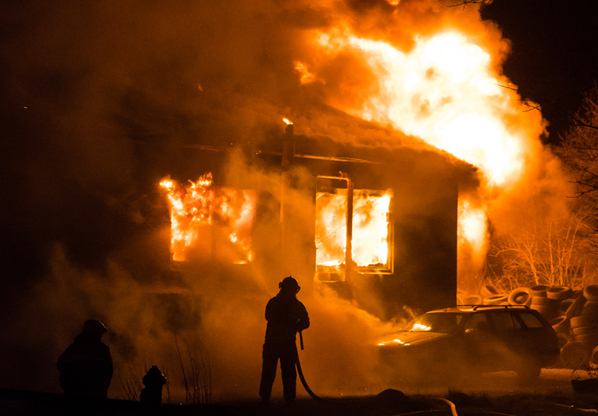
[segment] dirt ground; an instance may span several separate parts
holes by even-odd
[[[294,408],[288,408],[282,401],[274,402],[270,408],[264,409],[255,403],[239,408],[235,407],[231,409],[235,415],[302,415],[359,416],[422,415],[514,415],[518,416],[539,415],[569,415],[598,414],[598,385],[590,392],[576,392],[573,388],[571,380],[586,380],[591,378],[590,374],[564,369],[543,369],[540,380],[534,384],[522,385],[515,374],[511,372],[484,374],[453,388],[440,385],[413,385],[381,390],[379,394],[358,397],[338,398],[325,398],[324,400],[304,399],[299,400]]]
[[[111,400],[100,409],[91,410],[75,407],[65,401],[63,395],[7,390],[0,390],[0,416],[43,415],[55,416],[60,415],[128,416],[147,415],[180,416],[192,415],[215,416],[298,416],[302,415],[319,416],[380,416],[403,415],[445,415],[458,416],[490,415],[517,416],[540,415],[557,416],[598,414],[598,386],[590,392],[580,392],[573,390],[571,379],[588,379],[591,375],[562,369],[544,369],[538,383],[534,385],[520,385],[515,374],[507,372],[479,376],[456,389],[439,386],[406,386],[402,389],[380,387],[380,393],[356,396],[324,397],[318,400],[305,396],[304,391],[300,391],[300,397],[291,408],[280,399],[273,399],[268,407],[264,406],[257,400],[193,406],[164,405],[158,409],[143,408],[138,402]]]

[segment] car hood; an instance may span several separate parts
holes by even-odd
[[[433,332],[417,331],[400,332],[383,337],[377,341],[377,346],[398,346],[402,345],[406,346],[411,345],[418,345],[447,338],[452,336],[452,334]]]

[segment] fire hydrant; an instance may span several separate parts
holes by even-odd
[[[152,366],[141,380],[146,387],[141,392],[140,401],[146,405],[153,407],[160,407],[162,403],[162,386],[166,383],[166,379],[157,366]]]

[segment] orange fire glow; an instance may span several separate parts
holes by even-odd
[[[316,76],[308,70],[308,69],[307,65],[302,62],[298,61],[295,61],[294,64],[295,71],[299,73],[300,75],[300,83],[302,84],[306,84],[311,83],[317,80]]]
[[[487,241],[487,218],[484,208],[473,208],[468,200],[463,199],[459,201],[459,217],[458,230],[459,244],[462,245],[469,243],[473,250],[474,258],[479,258],[485,253]]]
[[[169,179],[165,179],[160,182],[160,186],[166,191],[171,210],[171,250],[173,261],[186,261],[192,258],[205,258],[211,255],[219,255],[224,256],[234,263],[246,263],[251,261],[251,233],[254,217],[256,201],[253,191],[241,191],[213,186],[212,174],[202,175],[196,182],[190,181],[187,186],[183,186]]]
[[[352,254],[353,260],[357,267],[372,267],[376,269],[388,267],[389,241],[389,213],[391,197],[391,192],[387,191],[381,194],[375,191],[355,190],[354,194]],[[346,234],[346,213],[347,209],[345,189],[337,189],[335,193],[325,192],[318,192],[316,202],[316,265],[338,266],[345,262]]]
[[[439,149],[444,150],[477,167],[481,174],[482,188],[494,192],[506,189],[521,179],[525,169],[530,135],[542,130],[541,120],[523,115],[523,106],[514,90],[501,87],[510,83],[493,66],[492,51],[486,50],[455,29],[442,31],[432,36],[414,38],[414,47],[408,52],[403,52],[387,42],[358,37],[346,29],[336,29],[327,33],[316,32],[315,42],[328,56],[331,61],[339,54],[355,56],[375,77],[371,84],[360,85],[361,89],[367,91],[331,104],[349,113],[384,125],[390,125],[400,131],[420,138]],[[487,232],[486,212],[484,208],[475,209],[466,201],[461,201],[459,220],[459,244],[469,244],[479,256],[485,255]]]
[[[403,53],[388,43],[360,38],[342,30],[328,34],[321,34],[317,41],[324,47],[337,52],[348,50],[361,56],[378,77],[379,93],[367,97],[357,115],[365,119],[385,124],[389,123],[402,132],[419,137],[438,148],[446,151],[482,169],[490,185],[500,185],[517,178],[521,172],[524,161],[521,133],[509,130],[503,120],[505,116],[516,111],[512,104],[512,92],[500,86],[501,82],[492,72],[490,54],[459,33],[450,31],[427,38],[419,37],[415,39],[416,46],[410,53]]]

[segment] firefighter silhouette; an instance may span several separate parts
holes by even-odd
[[[73,397],[94,398],[107,398],[107,392],[113,373],[113,365],[109,347],[101,341],[102,335],[107,332],[106,326],[98,320],[89,320],[84,323],[82,332],[74,338],[74,342],[61,354],[57,362],[57,368],[61,374],[59,380],[65,394]]]
[[[270,399],[273,383],[275,379],[278,363],[280,359],[284,398],[287,404],[293,404],[296,396],[296,362],[297,358],[296,333],[308,328],[310,324],[308,314],[303,304],[295,297],[300,289],[298,282],[290,276],[283,279],[279,284],[280,291],[276,296],[270,299],[266,306],[265,315],[267,322],[266,332],[262,355],[263,359],[261,379],[259,394],[263,402],[267,403]]]

